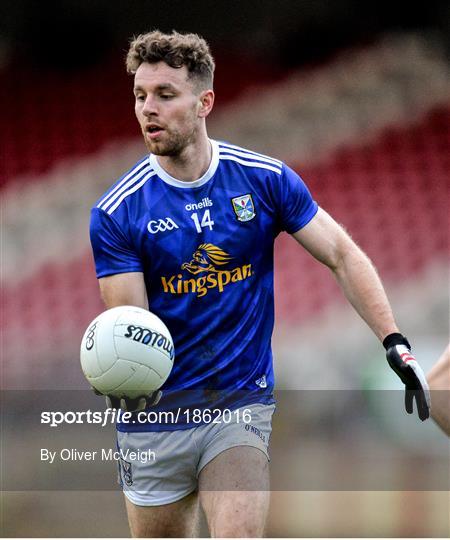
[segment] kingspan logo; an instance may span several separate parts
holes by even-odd
[[[219,247],[209,243],[199,245],[194,253],[191,262],[181,264],[181,269],[186,271],[193,276],[200,276],[198,277],[186,277],[181,273],[168,277],[161,276],[162,285],[164,293],[177,294],[186,294],[193,293],[200,297],[205,296],[210,289],[217,289],[221,294],[225,287],[231,284],[245,280],[252,276],[252,268],[251,264],[244,265],[229,269],[221,268],[228,266],[233,257]]]

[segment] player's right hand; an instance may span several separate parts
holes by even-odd
[[[91,385],[91,388],[96,395],[101,395],[105,396],[107,408],[114,409],[121,409],[127,412],[136,412],[144,410],[149,407],[156,405],[160,400],[162,396],[162,391],[158,390],[147,396],[140,396],[136,398],[119,398],[115,396],[103,394],[93,387]]]

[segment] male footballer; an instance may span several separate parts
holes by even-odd
[[[176,360],[158,403],[150,395],[146,405],[156,411],[170,411],[182,405],[185,412],[176,423],[118,424],[118,446],[122,449],[143,450],[151,448],[157,455],[156,463],[121,462],[121,478],[132,536],[181,537],[194,536],[199,503],[204,511],[212,537],[262,537],[269,504],[268,444],[274,407],[271,338],[274,321],[273,254],[275,237],[284,230],[319,261],[329,267],[352,305],[386,348],[388,362],[406,386],[406,411],[412,413],[414,399],[420,419],[429,417],[428,387],[423,373],[411,352],[409,342],[398,330],[380,279],[368,258],[324,209],[319,208],[302,179],[281,160],[207,137],[206,120],[214,105],[213,76],[215,64],[206,41],[197,35],[153,31],[133,39],[126,60],[127,71],[134,76],[135,112],[148,152],[99,199],[91,213],[91,237],[101,294],[107,308],[123,305],[136,305],[154,312],[166,323],[174,339]],[[234,421],[212,421],[216,410],[232,413]]]

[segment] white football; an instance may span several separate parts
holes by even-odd
[[[117,397],[134,398],[149,394],[160,388],[167,379],[172,369],[174,360],[174,344],[168,328],[156,315],[142,308],[131,306],[119,306],[103,312],[92,321],[84,334],[81,344],[80,357],[83,373],[91,385],[99,392]]]

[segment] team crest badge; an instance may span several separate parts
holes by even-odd
[[[267,383],[266,376],[265,374],[260,378],[259,378],[255,381],[256,385],[257,385],[261,388],[267,388]]]
[[[248,194],[240,196],[231,199],[234,211],[236,215],[238,220],[242,222],[246,222],[251,220],[256,216],[253,200],[251,194]]]
[[[131,486],[133,483],[132,472],[132,468],[131,463],[124,460],[124,459],[120,458],[120,462],[122,469],[122,473],[123,479],[125,483],[127,486]]]

